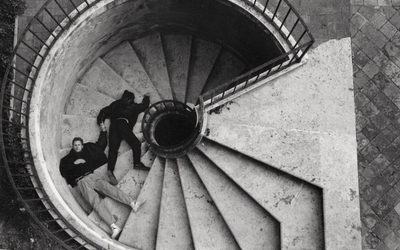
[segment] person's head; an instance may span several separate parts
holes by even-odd
[[[135,97],[134,93],[131,92],[127,90],[125,90],[122,96],[122,100],[123,99],[127,100],[127,102],[134,102]]]
[[[76,138],[73,138],[72,142],[73,150],[76,152],[81,152],[83,148],[83,139],[79,137],[74,137]]]

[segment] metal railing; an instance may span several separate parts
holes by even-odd
[[[32,93],[39,70],[50,49],[58,38],[71,24],[77,18],[100,0],[47,0],[20,35],[14,50],[14,64],[7,68],[1,89],[1,101],[0,108],[2,112],[2,120],[0,124],[1,156],[12,187],[25,209],[44,232],[66,249],[81,249],[87,247],[102,249],[99,245],[87,238],[78,231],[61,215],[47,195],[34,166],[29,137],[29,108]]]
[[[142,132],[144,138],[148,144],[150,150],[159,156],[166,158],[176,158],[184,155],[191,151],[200,141],[202,137],[201,131],[202,132],[204,124],[204,104],[202,99],[200,97],[198,107],[192,108],[180,102],[171,100],[160,101],[150,106],[144,113],[142,121]],[[191,133],[188,137],[177,145],[169,146],[162,146],[154,139],[154,131],[156,124],[159,120],[160,116],[169,113],[179,113],[194,121],[193,123],[195,124]]]
[[[255,0],[252,1],[246,0],[247,4],[254,8],[260,13],[272,24],[289,47],[289,51],[227,82],[223,83],[217,87],[200,95],[204,101],[206,111],[222,105],[252,87],[257,83],[270,77],[300,62],[311,47],[315,41],[312,35],[308,29],[304,21],[299,14],[287,0],[265,0],[264,5]]]

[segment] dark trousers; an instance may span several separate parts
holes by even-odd
[[[128,143],[131,148],[133,152],[133,158],[134,164],[140,163],[141,149],[141,144],[137,137],[133,134],[132,129],[133,129],[133,125],[128,124],[126,120],[118,119],[112,121],[110,126],[109,133],[109,145],[108,166],[108,170],[114,171],[118,155],[118,150],[123,139]]]

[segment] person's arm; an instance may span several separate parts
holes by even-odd
[[[109,118],[112,112],[113,106],[114,106],[116,101],[112,103],[108,106],[101,109],[97,117],[97,124],[100,125],[101,123],[105,121],[105,119]]]
[[[147,95],[146,94],[143,98],[142,103],[136,105],[136,107],[139,113],[142,112],[143,112],[149,107],[150,101],[150,97]]]
[[[104,123],[101,124],[102,130],[103,131],[101,131],[98,139],[96,143],[95,143],[103,152],[107,146],[107,133]]]

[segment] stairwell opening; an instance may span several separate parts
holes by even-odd
[[[154,136],[155,140],[160,146],[165,147],[173,147],[181,144],[187,140],[193,132],[195,128],[195,123],[191,117],[178,113],[167,113],[166,115],[162,116],[158,123],[155,125],[154,132]]]
[[[143,117],[142,124],[142,130],[144,138],[153,152],[158,155],[165,158],[174,158],[184,155],[188,152],[200,141],[201,135],[196,110],[178,101],[170,100],[166,100],[155,103],[147,109]]]

